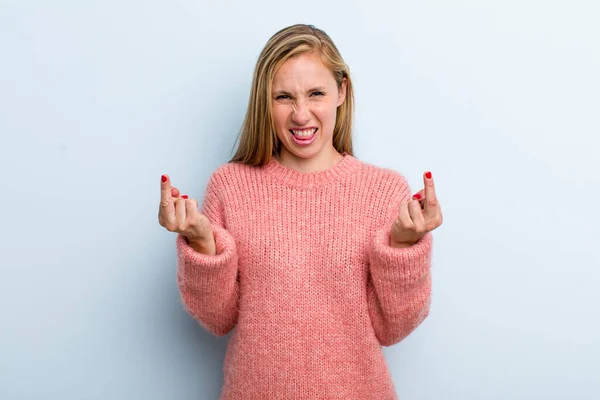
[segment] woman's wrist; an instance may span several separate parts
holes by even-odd
[[[191,240],[186,238],[189,245],[196,251],[203,254],[208,255],[216,255],[216,245],[214,237],[209,237],[211,238],[203,239]]]
[[[414,243],[399,242],[395,241],[391,238],[390,241],[390,246],[393,248],[406,248],[412,246]]]

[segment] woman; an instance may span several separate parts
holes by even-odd
[[[424,189],[412,196],[406,180],[401,174],[365,163],[353,157],[351,136],[353,108],[353,93],[349,70],[332,41],[324,32],[309,25],[293,25],[278,32],[266,43],[255,68],[248,108],[234,159],[218,168],[210,178],[200,210],[197,201],[182,194],[162,175],[159,223],[177,234],[178,282],[185,309],[214,335],[225,335],[235,327],[226,354],[221,399],[397,399],[381,347],[399,343],[421,323],[429,312],[431,284],[430,264],[432,240],[431,231],[443,223],[430,172],[424,174]]]

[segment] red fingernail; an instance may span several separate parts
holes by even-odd
[[[163,183],[167,181],[167,179],[166,175],[162,175],[161,178],[161,180]]]
[[[184,199],[188,199],[188,195],[182,195],[181,197]]]
[[[419,194],[415,194],[414,196],[413,194],[413,199],[417,199],[417,200],[421,199],[421,195]]]
[[[427,171],[425,175],[427,179],[431,179],[432,177],[432,176],[431,172]]]

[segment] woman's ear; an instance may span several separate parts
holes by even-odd
[[[338,107],[343,104],[344,100],[345,101],[347,85],[347,79],[345,76],[342,81],[342,83],[338,90],[338,100],[337,105]]]

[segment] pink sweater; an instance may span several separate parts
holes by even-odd
[[[210,256],[193,251],[183,236],[177,235],[178,272],[177,280],[185,309],[208,331],[220,336],[236,328],[230,338],[224,364],[224,380],[220,400],[319,399],[389,400],[398,398],[381,347],[396,344],[411,333],[429,314],[431,283],[430,265],[432,240],[430,232],[409,248],[393,248],[389,246],[390,231],[401,201],[413,195],[405,178],[392,170],[376,167],[345,153],[343,160],[325,172],[305,173],[289,168],[274,159],[265,167],[254,167],[236,163],[223,164],[211,175],[201,208],[212,223],[218,255]]]

